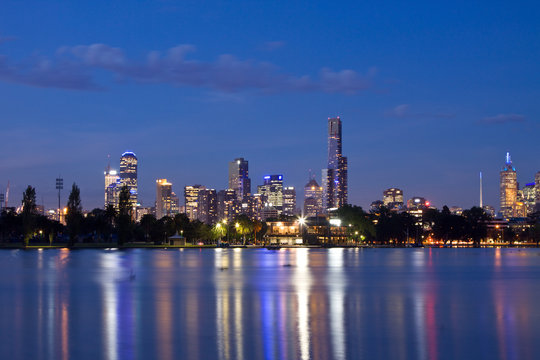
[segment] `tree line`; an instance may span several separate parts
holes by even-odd
[[[187,243],[205,245],[217,244],[221,242],[233,244],[263,244],[267,230],[266,222],[253,220],[245,215],[240,215],[230,222],[220,222],[214,225],[209,225],[197,220],[191,220],[184,214],[178,214],[157,219],[153,214],[145,214],[139,222],[135,222],[129,189],[125,186],[120,190],[118,208],[110,205],[104,209],[96,208],[83,216],[79,186],[73,183],[66,206],[65,225],[36,212],[36,190],[31,186],[27,187],[22,196],[22,210],[18,214],[11,211],[3,211],[0,215],[0,240],[4,245],[17,243],[26,246],[34,244],[60,244],[71,246],[77,243],[115,244],[122,246],[128,243],[167,244],[170,237],[176,234],[181,236]],[[518,231],[508,227],[495,228],[487,226],[492,219],[483,209],[476,207],[463,211],[462,215],[452,214],[446,205],[440,211],[436,209],[425,209],[422,217],[418,218],[406,212],[398,212],[382,207],[376,211],[366,212],[359,206],[345,205],[330,216],[340,218],[342,224],[347,230],[347,235],[350,240],[359,244],[403,245],[411,243],[421,245],[429,239],[447,244],[457,240],[471,243],[476,246],[489,237],[506,242],[521,241],[540,242],[540,224],[537,217],[533,224]],[[291,221],[295,218],[283,218],[279,220]]]

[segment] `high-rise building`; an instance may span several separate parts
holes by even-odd
[[[229,163],[229,177],[228,181],[229,189],[235,190],[236,194],[238,200],[242,201],[245,197],[251,193],[251,182],[249,176],[249,171],[248,161],[243,158],[236,158],[235,160]]]
[[[328,167],[322,171],[322,176],[324,192],[323,199],[323,205],[326,210],[333,208],[339,208],[347,204],[348,192],[348,165],[347,158],[342,155],[342,123],[339,117],[328,119]]]
[[[236,193],[234,189],[227,189],[225,190],[220,190],[217,195],[218,217],[218,221],[227,220],[225,221],[231,222],[234,218],[240,214],[241,208],[241,202],[237,198]]]
[[[104,199],[105,209],[108,205],[112,205],[116,208],[118,205],[119,183],[120,177],[116,170],[111,169],[110,164],[106,168],[104,173],[105,183]]]
[[[197,218],[198,220],[207,224],[216,224],[218,215],[217,202],[217,195],[216,190],[212,189],[202,189],[198,191],[197,208]]]
[[[155,210],[156,218],[160,219],[165,216],[170,216],[178,213],[178,209],[177,198],[172,190],[172,183],[168,182],[167,179],[157,179],[156,182],[156,197]]]
[[[258,186],[258,193],[265,196],[268,205],[274,207],[280,214],[283,209],[283,175],[268,175],[264,177],[264,184]]]
[[[522,189],[518,190],[517,197],[517,203],[522,203],[525,209],[526,216],[532,215],[536,210],[536,198],[537,196],[535,183],[527,183]],[[516,212],[514,212],[514,217],[523,217],[518,215]],[[520,211],[520,215],[523,215]]]
[[[514,216],[514,212],[517,199],[518,186],[517,179],[517,173],[515,169],[512,165],[510,154],[507,151],[505,165],[500,174],[500,207],[501,215],[505,218],[510,218]]]
[[[292,216],[296,215],[296,192],[294,187],[290,186],[288,187],[284,187],[283,190],[283,199],[282,212],[283,214],[288,216]]]
[[[311,179],[304,187],[304,216],[309,217],[316,216],[323,213],[323,188],[319,186],[315,179]]]
[[[390,188],[383,191],[383,202],[384,206],[388,208],[393,210],[397,210],[403,207],[404,201],[403,195],[403,191],[400,189],[394,188]]]
[[[540,211],[540,171],[535,174],[535,182],[536,200],[536,206],[535,211]]]
[[[199,192],[206,189],[206,187],[201,185],[194,185],[192,186],[185,186],[184,190],[185,206],[185,212],[189,219],[193,221],[198,219],[198,208]]]
[[[138,161],[136,156],[133,152],[127,151],[122,154],[120,161],[120,183],[121,187],[126,186],[130,193],[130,202],[134,210],[137,206],[138,194],[138,190],[137,173]]]

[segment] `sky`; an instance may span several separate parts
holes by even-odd
[[[227,187],[228,162],[241,156],[248,159],[253,188],[262,183],[264,174],[283,174],[285,185],[296,187],[300,204],[310,171],[319,178],[327,162],[327,117],[340,116],[343,122],[343,154],[349,158],[349,202],[366,208],[389,187],[402,188],[406,197],[423,196],[437,207],[478,205],[480,170],[484,176],[484,203],[498,207],[499,173],[509,150],[521,185],[534,181],[534,175],[540,168],[539,118],[540,114],[540,3],[531,1],[408,1],[172,1],[3,1],[0,17],[0,193],[10,181],[10,206],[19,205],[26,185],[35,186],[39,203],[56,207],[55,177],[64,177],[63,204],[73,182],[80,186],[83,208],[103,207],[104,170],[110,154],[112,168],[118,168],[120,155],[126,150],[135,151],[139,160],[139,197],[143,206],[152,206],[155,200],[155,179],[168,178],[177,194],[182,194],[184,185],[201,184],[220,190]]]

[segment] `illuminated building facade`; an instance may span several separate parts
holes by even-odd
[[[536,200],[536,211],[540,211],[540,171],[535,174],[535,182]]]
[[[530,183],[525,185],[522,189],[518,190],[517,199],[517,203],[523,204],[525,211],[526,216],[532,215],[536,210],[536,199],[537,195],[535,183]],[[518,214],[514,213],[514,217],[524,217],[522,211]]]
[[[328,167],[322,171],[323,186],[324,190],[323,201],[323,205],[326,210],[341,207],[347,203],[348,193],[348,165],[347,158],[342,155],[342,123],[339,117],[328,119]]]
[[[241,208],[241,202],[237,198],[235,189],[227,189],[225,190],[221,190],[217,193],[218,221],[226,220],[229,222],[233,220],[236,216],[240,214]]]
[[[308,217],[315,216],[323,213],[323,188],[319,186],[315,179],[311,179],[304,187],[304,216]]]
[[[118,206],[118,198],[120,187],[120,177],[117,171],[112,169],[111,170],[110,163],[106,168],[104,173],[105,183],[104,199],[104,203],[105,209],[109,205],[113,205],[116,209]]]
[[[518,186],[517,179],[517,173],[515,169],[512,165],[511,157],[507,152],[505,165],[503,169],[500,173],[500,207],[501,215],[505,218],[509,218],[514,217],[514,212],[517,199]]]
[[[167,179],[157,179],[156,182],[156,197],[155,210],[156,218],[160,219],[165,216],[171,216],[178,213],[178,199],[172,190],[172,183],[168,182]]]
[[[197,208],[197,218],[198,220],[207,224],[216,224],[218,215],[217,202],[217,195],[216,190],[212,189],[202,189],[198,191]]]
[[[251,193],[251,182],[249,176],[249,170],[248,161],[243,158],[238,158],[233,161],[229,163],[229,177],[228,181],[229,189],[233,189],[236,193],[237,199],[241,201],[247,196]]]
[[[404,203],[403,191],[400,189],[394,188],[390,188],[383,191],[383,202],[384,206],[392,210],[398,210],[403,207]]]
[[[283,190],[283,198],[282,213],[285,215],[290,216],[294,216],[296,213],[296,192],[294,187],[284,187]]]
[[[192,186],[185,186],[184,190],[185,208],[185,212],[188,217],[191,221],[198,219],[198,208],[199,192],[206,189],[206,187],[201,185],[194,185]]]
[[[137,206],[138,194],[138,188],[137,175],[138,161],[136,156],[133,152],[127,151],[122,154],[120,161],[120,187],[127,186],[130,193],[130,202],[134,210]]]
[[[264,177],[264,184],[258,186],[258,193],[265,196],[268,206],[274,207],[280,214],[283,208],[283,175],[268,175]]]

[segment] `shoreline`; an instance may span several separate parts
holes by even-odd
[[[133,243],[119,246],[115,243],[104,243],[100,244],[76,244],[72,246],[65,244],[35,244],[24,246],[21,244],[0,244],[0,250],[32,250],[65,249],[73,250],[82,249],[114,249],[118,250],[139,249],[265,249],[270,245],[231,245],[227,247],[222,247],[215,245],[167,245],[145,244],[139,244]],[[421,246],[393,245],[334,245],[330,246],[320,245],[282,245],[271,250],[304,248],[311,249],[353,248],[364,249],[396,249],[400,248],[407,249],[430,248],[439,249],[473,248],[540,248],[536,243],[524,243],[522,244],[481,244],[478,246],[464,244],[454,245],[449,245],[429,244]]]

